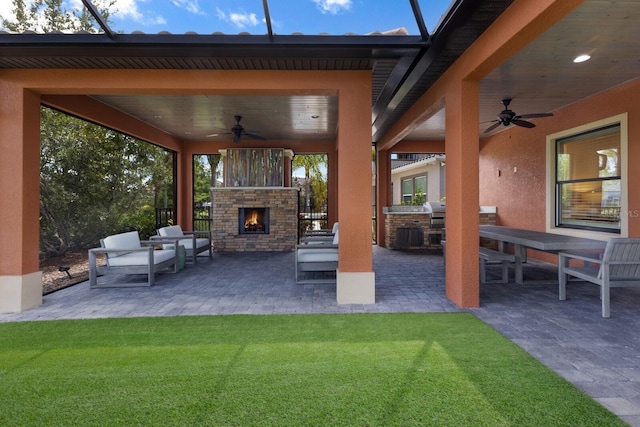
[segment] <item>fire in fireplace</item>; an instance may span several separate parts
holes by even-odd
[[[239,234],[269,234],[269,208],[251,208],[239,208]]]

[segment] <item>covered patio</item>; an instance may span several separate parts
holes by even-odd
[[[296,313],[425,312],[470,311],[632,425],[640,426],[639,291],[625,288],[614,290],[611,319],[600,318],[598,287],[572,283],[568,301],[559,301],[557,285],[480,284],[478,270],[478,205],[498,206],[497,224],[560,233],[587,233],[555,228],[549,135],[614,118],[621,128],[623,148],[620,237],[640,236],[640,169],[627,168],[640,159],[640,83],[636,53],[640,3],[590,0],[482,1],[454,1],[438,33],[417,35],[377,34],[363,36],[193,35],[124,35],[0,34],[0,212],[0,322],[110,317]],[[294,284],[294,253],[219,253],[178,274],[158,276],[156,287],[91,290],[87,282],[43,297],[38,258],[38,178],[40,107],[49,106],[113,128],[175,151],[177,168],[177,222],[189,230],[193,207],[191,156],[226,149],[233,141],[207,139],[212,127],[229,127],[222,117],[232,117],[236,111],[210,110],[223,100],[245,105],[272,144],[301,153],[326,153],[329,160],[329,222],[339,221],[342,228],[337,286]],[[447,153],[447,255],[445,267],[441,254],[396,252],[384,249],[384,207],[391,203],[390,156],[398,152]],[[512,108],[520,113],[554,112],[534,129],[500,127],[484,134],[504,98],[514,98]],[[274,112],[316,108],[328,116],[322,128],[304,134],[293,113],[274,121]],[[371,223],[361,219],[371,211],[371,143],[377,151],[375,203],[377,211],[378,246],[371,246]],[[532,252],[526,277],[556,278],[558,270],[534,259],[545,255]],[[582,44],[594,54],[593,67],[572,68],[564,63]],[[186,123],[183,105],[206,105],[193,130],[175,124]],[[254,141],[240,141],[243,148],[264,146]],[[590,233],[592,237],[607,240],[613,233]],[[163,113],[151,110],[151,105],[163,105]]]
[[[640,427],[640,364],[638,358],[640,343],[636,333],[640,325],[640,291],[627,288],[616,289],[611,300],[615,316],[605,321],[600,317],[598,287],[583,283],[572,284],[570,299],[558,301],[557,285],[518,285],[514,283],[480,285],[480,308],[461,309],[445,297],[442,256],[435,252],[393,251],[377,246],[372,249],[377,292],[375,304],[335,305],[336,289],[331,285],[295,285],[293,278],[293,254],[284,252],[256,253],[215,253],[212,261],[205,257],[177,274],[162,274],[158,276],[156,285],[150,288],[90,289],[87,282],[47,295],[41,306],[21,313],[0,314],[0,322],[119,317],[256,314],[355,313],[410,312],[451,312],[470,311],[630,424]],[[557,274],[554,266],[543,263],[529,262],[526,268],[528,277],[550,278]],[[494,279],[500,275],[499,266],[488,270]],[[251,268],[246,268],[246,257],[252,257]]]
[[[400,33],[375,33],[359,36],[244,35],[44,34],[0,34],[0,129],[0,198],[4,220],[0,226],[0,312],[21,312],[42,303],[38,253],[38,178],[40,105],[45,105],[119,130],[176,152],[177,170],[176,221],[189,230],[193,209],[191,156],[217,152],[235,143],[230,139],[207,139],[212,127],[230,127],[225,121],[236,112],[214,108],[229,101],[231,106],[245,105],[272,144],[301,153],[326,153],[329,160],[329,221],[341,223],[341,240],[335,304],[378,304],[379,282],[373,269],[370,222],[361,219],[371,211],[371,145],[377,150],[375,207],[378,245],[385,244],[383,208],[391,203],[390,160],[392,152],[446,152],[447,235],[446,298],[461,309],[480,306],[478,267],[478,205],[498,206],[498,224],[563,233],[575,233],[552,225],[554,203],[547,136],[614,118],[622,130],[620,229],[615,233],[623,238],[640,234],[639,197],[634,187],[640,172],[626,167],[638,159],[637,95],[640,85],[635,57],[638,4],[587,0],[454,1],[436,31],[413,36]],[[486,134],[484,121],[495,121],[500,99],[514,98],[513,108],[520,113],[555,112],[533,129],[499,127]],[[590,42],[595,27],[600,38],[593,50],[609,49],[592,68],[557,67],[558,56],[567,61],[578,44]],[[312,120],[317,107],[321,120],[305,135],[306,124],[294,119],[303,109]],[[239,141],[243,148],[259,146],[255,141]],[[604,241],[613,233],[590,233]],[[196,114],[184,106],[199,107]]]

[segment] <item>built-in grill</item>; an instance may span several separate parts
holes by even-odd
[[[445,225],[445,202],[427,202],[425,205],[425,210],[431,214],[429,222],[429,230],[428,241],[430,245],[435,245],[439,244],[443,237],[443,232]]]

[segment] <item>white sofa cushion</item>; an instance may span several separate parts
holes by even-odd
[[[138,232],[136,231],[132,231],[130,232],[122,233],[105,237],[103,240],[103,244],[106,249],[136,249],[141,248],[141,245]],[[114,258],[127,254],[123,252],[124,253],[113,253],[108,256]]]
[[[338,262],[338,250],[335,248],[323,248],[321,249],[298,249],[297,258],[298,262]]]
[[[178,245],[181,245],[185,247],[185,249],[189,250],[193,249],[193,240],[192,238],[188,238],[186,239],[182,239],[178,240]],[[200,248],[205,247],[210,244],[209,239],[205,238],[197,238],[196,241],[196,248]],[[170,248],[173,245],[163,245],[163,247],[166,246]]]
[[[148,265],[148,251],[139,251],[135,252],[129,252],[122,256],[115,257],[111,256],[109,258],[109,266],[113,267],[136,266],[141,266]],[[153,250],[153,263],[156,265],[175,257],[175,250]]]
[[[158,234],[162,237],[175,238],[184,237],[186,238],[178,240],[178,245],[182,245],[188,250],[194,249],[193,246],[193,237],[189,235],[186,237],[180,225],[175,225],[173,226],[169,226],[158,229]],[[210,240],[207,238],[196,238],[196,248],[201,248],[206,247],[210,245]],[[170,248],[173,246],[165,244],[163,248]]]
[[[172,225],[174,226],[169,226],[161,228],[158,231],[159,235],[163,237],[185,237],[183,230],[182,230],[180,225]]]

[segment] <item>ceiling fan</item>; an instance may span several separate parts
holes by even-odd
[[[518,115],[513,111],[509,109],[509,105],[512,99],[510,97],[502,100],[505,109],[498,115],[498,119],[489,121],[487,122],[496,122],[489,127],[483,132],[487,133],[492,131],[501,125],[508,126],[511,124],[527,128],[532,128],[536,126],[535,124],[522,119],[546,117],[553,116],[553,113],[537,113]]]
[[[206,136],[211,137],[220,135],[225,134],[233,134],[233,143],[238,143],[242,137],[246,137],[259,140],[267,140],[267,138],[250,131],[245,130],[243,126],[240,123],[242,116],[238,115],[234,116],[236,123],[230,130],[230,132],[217,133]]]

